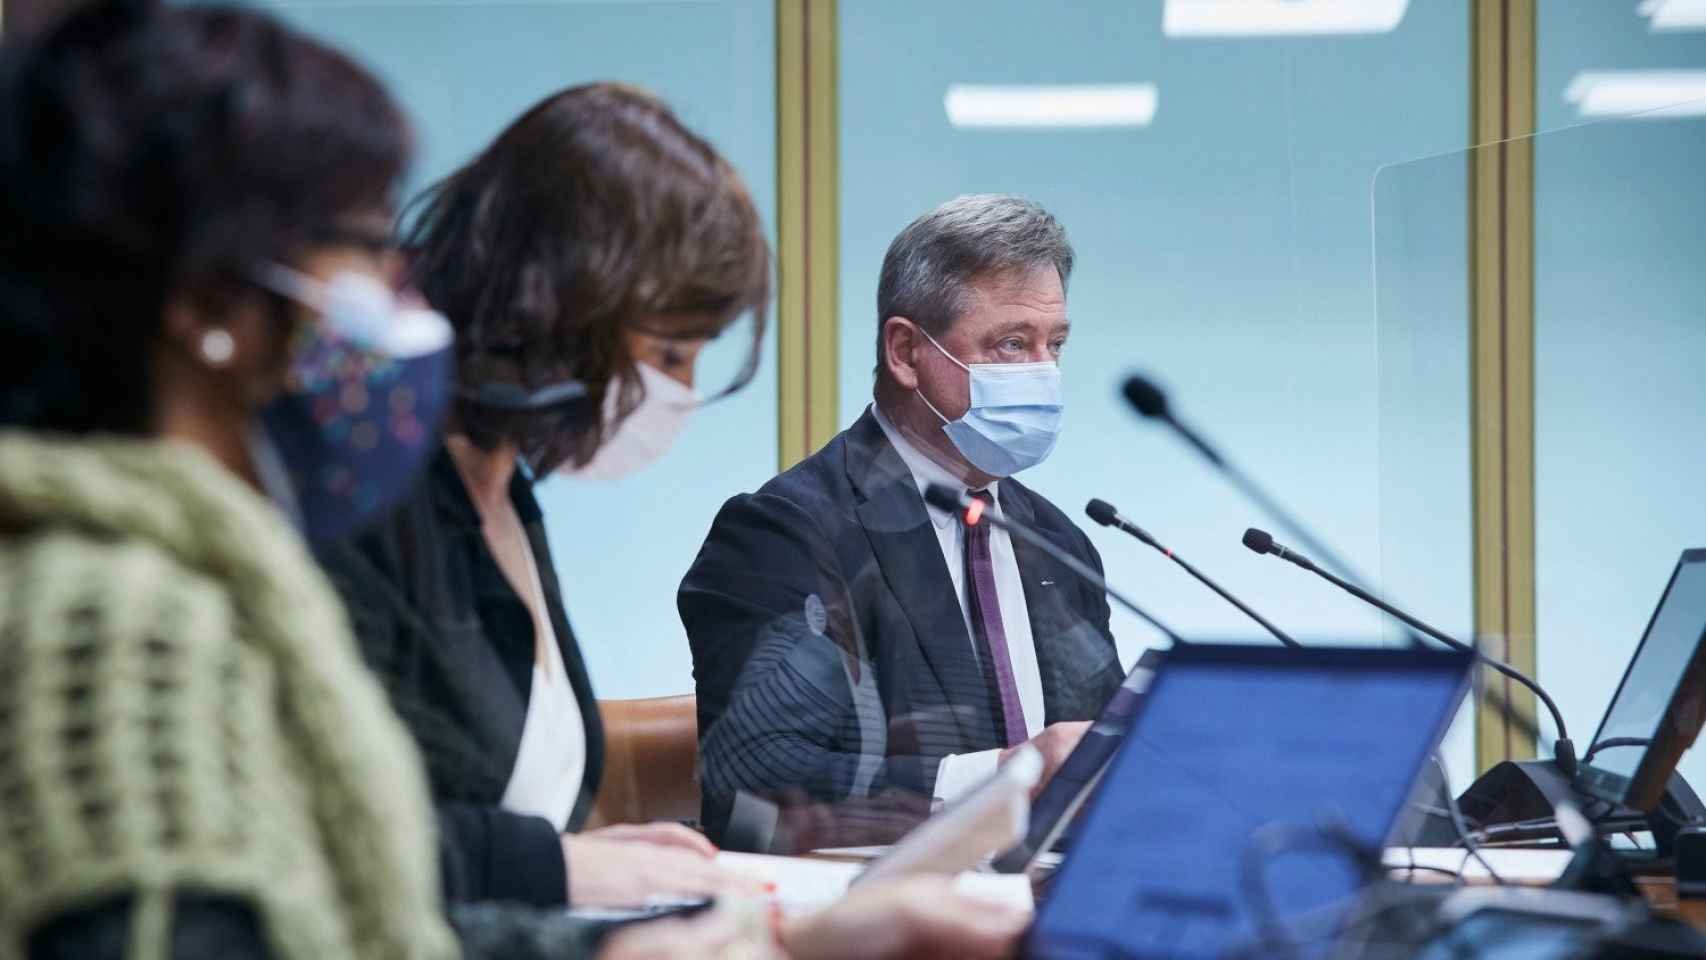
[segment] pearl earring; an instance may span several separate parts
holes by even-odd
[[[200,340],[199,349],[202,357],[208,365],[217,368],[227,365],[233,358],[235,351],[235,341],[227,330],[220,328],[214,328],[206,331]]]

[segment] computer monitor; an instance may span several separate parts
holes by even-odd
[[[1097,783],[1103,770],[1116,753],[1139,704],[1165,654],[1160,650],[1146,649],[1079,743],[1053,775],[1031,806],[1028,830],[1024,841],[996,858],[990,866],[998,873],[1018,873],[1027,871],[1042,853],[1050,851],[1065,833]]]
[[[1369,850],[1381,849],[1430,753],[1435,749],[1468,689],[1472,659],[1462,652],[1360,648],[1288,648],[1187,644],[1170,649],[1078,828],[1077,837],[1044,898],[1030,936],[1029,952],[1036,957],[1208,957],[1263,943],[1249,884],[1257,883],[1280,922],[1310,912],[1317,926],[1335,910],[1349,909],[1366,876],[1354,857],[1324,840],[1327,832],[1350,837]],[[1299,848],[1258,857],[1255,877],[1245,871],[1251,854],[1289,832]],[[1299,957],[1324,956],[1330,942],[1320,936],[1289,951]]]
[[[1706,713],[1706,549],[1684,550],[1580,766],[1578,783],[1585,792],[1609,802],[1619,803],[1644,813],[1653,811],[1662,801],[1668,781],[1683,753],[1693,744]]]

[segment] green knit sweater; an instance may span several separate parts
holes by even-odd
[[[29,931],[58,914],[120,894],[133,897],[132,959],[165,957],[176,891],[232,896],[253,906],[276,956],[292,958],[431,958],[456,956],[457,948],[442,918],[430,806],[415,748],[358,657],[338,602],[295,533],[263,498],[200,452],[168,443],[112,438],[68,440],[0,430],[0,960],[22,957]]]

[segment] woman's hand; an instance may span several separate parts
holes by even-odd
[[[708,858],[716,855],[717,849],[703,834],[674,822],[653,822],[640,824],[618,824],[582,832],[581,836],[628,842],[641,842],[679,848]]]
[[[1004,958],[1012,955],[1030,921],[1030,915],[1006,906],[957,894],[949,877],[915,877],[854,887],[846,897],[827,909],[781,924],[780,938],[787,955],[795,960],[902,960],[906,958]]]
[[[759,897],[767,894],[767,884],[725,871],[716,865],[710,855],[678,845],[608,837],[601,830],[561,837],[567,873],[569,902],[572,906],[637,906],[658,897]]]

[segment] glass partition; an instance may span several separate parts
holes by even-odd
[[[1706,546],[1706,501],[1698,490],[1706,469],[1706,375],[1706,190],[1706,25],[1673,1],[1536,6],[1537,114],[1543,129],[1591,120],[1595,125],[1554,133],[1538,141],[1535,158],[1536,570],[1540,674],[1567,715],[1570,731],[1584,748],[1683,548]],[[1697,790],[1706,785],[1706,749],[1686,754],[1680,768]]]
[[[1470,280],[1470,170],[1477,161],[1519,162],[1518,146],[1533,156],[1534,569],[1538,679],[1559,705],[1579,752],[1587,748],[1683,548],[1706,545],[1706,503],[1695,489],[1706,468],[1706,379],[1699,374],[1706,357],[1706,196],[1697,182],[1706,162],[1706,102],[1690,101],[1611,120],[1564,127],[1520,142],[1440,155],[1385,168],[1374,181],[1374,237],[1380,356],[1382,587],[1447,630],[1467,636],[1474,626]],[[1685,756],[1681,770],[1695,783],[1706,781],[1706,751]],[[1513,487],[1505,491],[1508,509],[1524,510],[1531,493]],[[1553,723],[1541,712],[1543,741],[1556,736]]]
[[[1035,199],[1060,217],[1078,251],[1068,299],[1073,333],[1064,355],[1066,432],[1048,461],[1020,477],[1088,530],[1112,580],[1185,636],[1268,640],[1258,627],[1150,549],[1082,519],[1088,498],[1105,498],[1290,633],[1355,643],[1393,636],[1383,617],[1298,570],[1251,554],[1238,542],[1246,526],[1272,526],[1268,517],[1168,432],[1138,418],[1119,394],[1125,376],[1141,370],[1169,390],[1172,405],[1370,580],[1384,577],[1378,496],[1377,345],[1368,267],[1368,181],[1382,163],[1464,146],[1468,124],[1468,3],[1456,0],[1343,11],[1342,22],[1326,23],[1313,5],[1092,2],[1041,5],[1014,0],[865,0],[841,4],[841,420],[850,425],[871,400],[877,273],[890,240],[911,220],[960,193],[1011,192]],[[1126,663],[1159,638],[1136,618],[1116,610],[1114,630]]]
[[[840,4],[840,379],[842,424],[852,424],[872,397],[878,271],[888,244],[909,221],[959,193],[1014,192],[1035,199],[1060,217],[1079,254],[1068,297],[1073,330],[1064,358],[1066,432],[1048,461],[1020,477],[1083,526],[1101,554],[1109,579],[1185,636],[1271,642],[1254,623],[1142,544],[1082,519],[1088,498],[1106,499],[1295,637],[1358,643],[1398,641],[1390,620],[1302,571],[1250,553],[1239,543],[1246,526],[1266,527],[1285,540],[1272,520],[1169,432],[1138,417],[1119,394],[1123,378],[1140,370],[1168,390],[1173,406],[1373,584],[1414,575],[1410,568],[1389,569],[1383,511],[1380,353],[1370,269],[1369,183],[1382,164],[1466,146],[1469,128],[1469,5],[1466,1],[1341,6],[1342,22],[1324,23],[1316,4],[1257,5],[1108,0],[1042,5],[1015,0],[864,0]],[[1124,664],[1163,640],[1139,619],[1115,609],[1112,626]],[[1467,732],[1458,732],[1448,752],[1460,781],[1471,763]],[[1431,605],[1437,597],[1407,579],[1391,592]]]

